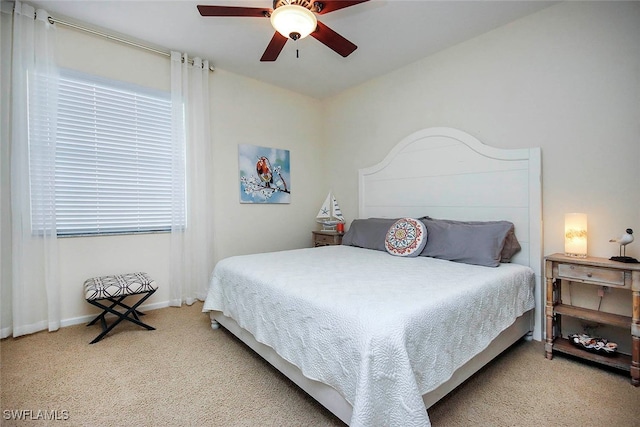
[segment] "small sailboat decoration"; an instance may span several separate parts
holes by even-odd
[[[323,225],[323,230],[330,231],[334,231],[338,223],[345,221],[337,201],[330,191],[321,207],[316,217],[316,221]]]

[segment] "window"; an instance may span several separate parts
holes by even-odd
[[[57,234],[61,236],[171,231],[172,165],[171,116],[171,99],[169,93],[64,70],[61,72],[58,96],[58,110],[55,167],[55,198]]]

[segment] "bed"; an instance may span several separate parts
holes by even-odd
[[[359,171],[359,214],[344,237],[346,244],[225,258],[216,264],[203,310],[210,312],[213,328],[224,326],[344,422],[353,426],[429,426],[428,408],[518,340],[528,336],[541,340],[542,316],[541,278],[542,274],[540,148],[505,150],[488,147],[467,133],[452,128],[431,128],[413,133],[398,143],[381,163]],[[410,256],[397,256],[380,248],[379,231],[399,222],[423,230],[427,241]],[[468,238],[468,232],[511,223],[511,234],[504,232],[498,240],[492,230],[484,240],[491,248],[487,262],[481,243],[448,245],[438,252],[437,242],[444,237]],[[518,249],[506,256],[505,236],[512,238],[514,230]],[[382,235],[382,243],[389,246],[389,238]]]

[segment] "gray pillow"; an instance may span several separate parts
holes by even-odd
[[[373,250],[386,251],[385,242],[386,235],[389,229],[399,218],[370,218],[366,219],[357,219],[353,220],[348,231],[344,235],[342,241],[343,245],[355,246]]]
[[[442,219],[438,219],[437,221],[447,222],[453,224],[458,223],[475,225],[494,224],[501,224],[506,222],[511,225],[506,237],[503,248],[501,252],[500,262],[504,263],[508,263],[514,255],[521,250],[521,246],[519,243],[515,234],[515,228],[513,224],[507,221],[461,221]],[[428,216],[420,218],[422,220],[427,219],[436,221],[437,220]]]
[[[521,246],[519,243],[515,234],[514,225],[512,227],[507,235],[504,246],[501,252],[501,262],[506,263],[510,262],[512,257],[521,250]]]
[[[420,218],[426,224],[428,235],[427,244],[420,255],[477,265],[495,267],[500,264],[503,251],[508,234],[513,233],[514,225],[507,221],[486,221],[488,222],[442,220],[426,217]]]

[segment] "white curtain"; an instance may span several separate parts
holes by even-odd
[[[194,58],[191,65],[186,54],[171,52],[172,124],[173,157],[172,228],[171,238],[170,295],[170,305],[179,306],[184,303],[189,305],[198,299],[203,300],[206,296],[212,260],[211,223],[213,219],[211,205],[212,196],[211,191],[211,142],[209,108],[209,63],[198,58]]]
[[[60,299],[55,212],[55,149],[57,92],[58,74],[54,61],[55,29],[49,22],[47,12],[16,1],[14,9],[12,39],[10,92],[11,98],[8,140],[2,144],[10,144],[11,253],[11,271],[10,280],[2,280],[2,336],[18,336],[46,329],[57,330],[60,326]],[[11,294],[11,305],[5,304],[5,298]],[[3,49],[3,62],[10,57]]]

